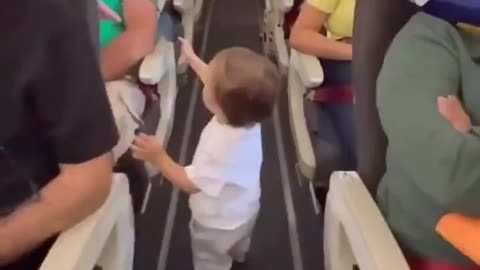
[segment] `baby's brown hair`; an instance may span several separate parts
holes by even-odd
[[[213,60],[215,64],[215,72],[213,82],[215,97],[229,124],[235,127],[244,127],[261,122],[266,119],[271,115],[276,102],[281,85],[281,77],[277,68],[269,59],[248,49],[239,47],[235,47],[223,50],[216,55]]]

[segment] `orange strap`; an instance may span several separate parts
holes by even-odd
[[[438,223],[437,222],[436,230],[441,236],[444,239],[465,255],[475,262],[480,266],[480,219],[470,218],[459,214],[451,213],[442,217]]]

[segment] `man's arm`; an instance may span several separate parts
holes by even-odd
[[[21,208],[8,217],[0,220],[0,264],[11,262],[33,249],[44,241],[69,228],[94,212],[107,198],[110,188],[113,164],[110,151],[118,140],[118,136],[104,86],[95,52],[91,43],[87,24],[81,12],[67,8],[66,6],[54,6],[49,9],[49,15],[60,22],[54,25],[55,29],[47,29],[44,35],[49,35],[49,46],[45,46],[45,61],[37,73],[28,94],[31,98],[31,106],[48,131],[60,168],[60,174],[41,190],[39,199]]]
[[[49,237],[60,233],[81,221],[101,206],[109,194],[112,175],[112,158],[110,154],[104,154],[96,158],[78,165],[62,165],[60,174],[41,191],[39,200],[20,209],[10,216],[4,219],[0,219],[0,239],[2,239],[0,246],[0,265],[13,261],[26,252],[35,248]]]
[[[126,31],[112,42],[109,46],[102,51],[101,65],[103,77],[105,81],[109,81],[119,79],[123,77],[148,54],[153,51],[155,44],[157,32],[157,17],[156,8],[151,0],[123,0],[124,18],[126,26]]]

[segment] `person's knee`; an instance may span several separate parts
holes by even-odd
[[[317,171],[322,174],[329,175],[340,167],[342,162],[342,155],[340,146],[336,143],[320,139],[317,139],[316,146],[316,163]]]

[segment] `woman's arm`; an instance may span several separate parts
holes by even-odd
[[[320,10],[306,3],[302,7],[301,11],[293,27],[290,37],[290,43],[293,48],[303,53],[314,56],[336,60],[352,60],[352,48],[351,44],[341,42],[330,39],[319,32],[328,18],[329,14]]]
[[[126,26],[126,31],[112,42],[107,48],[103,49],[102,53],[101,64],[102,74],[105,81],[109,81],[119,79],[123,77],[149,53],[153,51],[155,44],[157,28],[157,19],[156,8],[151,0],[123,0],[124,18]]]

